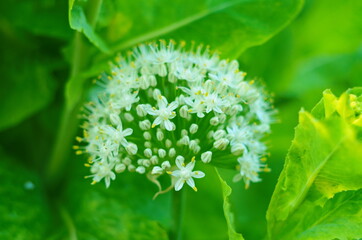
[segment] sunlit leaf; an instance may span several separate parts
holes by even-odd
[[[229,198],[232,192],[232,189],[220,175],[217,171],[220,180],[222,191],[224,203],[223,202],[223,207],[226,220],[228,228],[229,239],[232,240],[242,240],[244,239],[242,235],[242,234],[236,232],[234,224],[234,215],[231,209],[230,199]]]
[[[334,237],[353,238],[357,236],[361,237],[359,230],[349,231],[343,229],[348,229],[360,223],[356,220],[361,218],[361,207],[350,210],[348,206],[359,206],[353,201],[360,201],[361,197],[358,190],[362,188],[362,143],[358,136],[362,130],[350,123],[343,110],[342,114],[336,110],[332,115],[330,107],[325,109],[322,100],[311,113],[300,111],[299,122],[292,145],[287,156],[285,164],[272,198],[267,214],[269,235],[270,239],[290,239],[299,236],[308,236],[311,231],[316,234],[318,227],[325,228],[327,223],[337,224],[340,218],[335,211],[337,211],[339,202],[344,199],[344,191],[350,191],[354,197],[351,201],[347,196],[346,209],[340,211],[352,211],[344,216],[346,225],[341,231],[334,230]],[[327,104],[336,104],[336,108],[343,103],[343,109],[352,109],[351,101],[344,101],[345,95],[341,96],[337,101],[330,101],[329,92],[325,92]],[[323,232],[321,229],[320,235],[312,235],[316,238],[301,238],[304,239],[323,239]]]

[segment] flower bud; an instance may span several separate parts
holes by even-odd
[[[212,152],[210,151],[206,151],[208,152],[205,152],[201,154],[201,158],[202,162],[207,163],[209,163],[211,161],[212,157]]]

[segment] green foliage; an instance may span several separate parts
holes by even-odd
[[[342,239],[356,238],[361,236],[362,232],[357,226],[361,224],[361,209],[362,167],[361,163],[362,149],[362,142],[359,136],[362,129],[354,124],[355,119],[362,113],[355,112],[353,107],[356,103],[349,93],[354,92],[361,94],[361,89],[355,89],[347,92],[338,99],[329,91],[325,91],[323,100],[313,109],[312,114],[302,110],[299,115],[299,122],[292,145],[288,153],[285,164],[272,198],[267,214],[269,235],[270,239],[289,239],[293,238],[304,239],[326,239],[326,237],[338,237]],[[344,224],[339,227],[340,222]]]
[[[108,48],[101,38],[95,33],[94,26],[95,25],[98,13],[98,10],[102,1],[98,0],[94,0],[90,1],[89,0],[90,4],[94,5],[94,11],[91,7],[92,14],[91,12],[90,20],[87,20],[86,14],[84,8],[80,5],[81,1],[76,1],[76,5],[74,0],[69,0],[69,23],[71,28],[79,32],[82,32],[89,40],[92,43],[102,51],[107,52]]]
[[[68,190],[67,208],[73,222],[75,235],[80,239],[130,239],[168,239],[166,228],[170,221],[170,200],[169,196],[163,195],[152,201],[152,197],[157,189],[153,184],[147,181],[142,181],[141,176],[135,176],[129,175],[124,177],[107,189],[101,184],[89,188],[89,182],[77,177],[72,183]],[[165,225],[161,227],[161,222]],[[138,183],[135,187],[134,183]],[[84,173],[76,172],[80,174]]]
[[[16,125],[23,120],[46,106],[52,99],[55,88],[54,80],[51,73],[55,66],[46,63],[49,57],[38,54],[39,46],[34,46],[35,42],[27,36],[23,36],[18,32],[13,37],[10,33],[0,32],[1,39],[0,52],[1,52],[0,61],[7,64],[1,64],[0,69],[2,76],[2,86],[0,89],[0,99],[1,103],[0,108],[0,130]],[[22,36],[22,40],[14,38]]]
[[[273,192],[298,120],[297,113],[301,107],[310,108],[317,102],[323,90],[329,88],[338,94],[351,87],[361,85],[361,48],[362,26],[361,21],[362,1],[308,0],[303,8],[301,0],[211,0],[191,1],[139,0],[133,1],[71,0],[67,1],[45,0],[3,0],[0,4],[0,69],[2,76],[0,91],[0,180],[0,239],[167,239],[172,227],[172,198],[170,192],[160,196],[155,200],[151,199],[158,188],[135,175],[121,175],[108,190],[102,185],[92,185],[81,177],[86,175],[80,160],[67,153],[74,138],[79,108],[88,89],[88,80],[108,69],[108,63],[120,51],[122,55],[137,44],[162,38],[191,43],[210,45],[211,49],[220,50],[224,58],[238,58],[242,69],[248,72],[248,76],[260,78],[265,81],[266,88],[275,93],[275,105],[279,112],[278,119],[283,124],[276,124],[269,142],[271,153],[269,164],[273,173],[262,174],[263,181],[245,190],[240,183],[230,183],[235,171],[221,172],[223,180],[214,173],[213,167],[202,169],[208,177],[197,182],[198,193],[185,189],[183,221],[183,239],[244,239],[264,239],[267,227],[269,239],[357,239],[362,237],[361,227],[362,197],[361,187],[362,125],[362,88],[353,88],[336,98],[330,91],[323,92],[323,98],[310,113],[304,110],[299,113],[299,123],[277,186]],[[48,166],[55,159],[63,162],[54,164],[60,184],[52,182],[46,177],[50,172]],[[265,213],[272,195],[266,221]],[[301,14],[292,22],[302,8]],[[56,131],[59,135],[55,141]]]
[[[275,2],[269,0],[247,1],[242,0],[236,1],[227,0],[209,1],[155,1],[141,0],[129,2],[115,1],[90,0],[86,6],[83,1],[69,0],[69,13],[70,27],[84,34],[91,43],[106,54],[94,53],[93,49],[90,54],[94,55],[88,67],[71,78],[67,87],[66,96],[70,109],[81,97],[85,77],[91,77],[104,71],[108,68],[108,63],[118,51],[123,51],[143,42],[163,38],[172,38],[179,41],[195,42],[210,45],[214,49],[221,51],[224,57],[236,58],[249,47],[261,44],[269,39],[289,23],[300,10],[303,0],[294,1],[284,0]],[[79,55],[85,55],[89,54],[81,50],[77,45],[75,51]],[[75,54],[75,58],[81,57]],[[209,30],[212,25],[212,31]]]
[[[217,173],[219,177],[222,188],[223,198],[224,201],[223,206],[225,216],[228,227],[228,231],[229,237],[230,240],[242,240],[244,239],[242,235],[241,234],[236,232],[234,225],[234,215],[232,211],[231,210],[231,206],[229,196],[231,195],[232,191],[231,187],[225,181],[216,170]]]
[[[1,20],[1,31],[9,33],[19,29],[33,33],[34,35],[41,36],[50,37],[63,40],[67,40],[72,36],[72,32],[69,26],[67,19],[64,17],[67,12],[67,1],[45,0],[5,0],[0,2],[0,12],[3,18]]]
[[[201,43],[210,44],[214,48],[224,52],[226,56],[236,57],[247,48],[264,42],[281,29],[293,18],[302,6],[302,1],[294,1],[284,0],[275,2],[270,0],[248,1],[243,0],[233,1],[229,0],[199,1],[150,1],[140,0],[131,2],[113,1],[104,2],[100,10],[99,23],[97,29],[91,27],[91,23],[86,19],[84,7],[80,6],[81,1],[71,0],[69,14],[72,28],[83,32],[92,43],[104,51],[105,46],[95,33],[95,29],[109,45],[112,52],[131,47],[142,42],[167,36],[180,40],[195,41]],[[90,5],[95,4],[101,4],[102,1],[89,1]],[[212,25],[213,30],[209,31]]]
[[[37,175],[22,167],[14,163],[13,164],[13,159],[9,158],[1,148],[0,151],[0,179],[1,183],[0,192],[0,200],[1,198],[0,211],[1,220],[0,229],[0,239],[12,239],[16,240],[27,239],[40,239],[44,236],[49,227],[48,223],[50,218],[44,191],[39,178]]]

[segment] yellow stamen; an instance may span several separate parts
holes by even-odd
[[[172,171],[167,171],[166,173],[170,175],[172,174]]]
[[[87,137],[85,138],[89,137],[89,135],[87,131],[85,129],[83,132],[84,137]]]
[[[191,160],[191,162],[194,162],[195,160],[195,156],[193,156]]]
[[[195,187],[191,188],[196,192],[199,190]]]

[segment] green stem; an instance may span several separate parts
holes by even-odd
[[[55,141],[54,147],[52,153],[46,173],[47,181],[49,185],[57,184],[60,179],[60,175],[66,162],[67,156],[69,156],[71,145],[73,141],[73,137],[76,131],[78,121],[77,117],[78,109],[78,105],[71,107],[66,104],[65,103],[59,125],[57,137]],[[78,75],[82,68],[82,56],[84,52],[84,48],[82,40],[82,36],[80,32],[76,32],[74,39],[74,45],[73,62],[69,80],[72,79]]]
[[[58,208],[60,212],[60,216],[62,217],[63,221],[65,224],[68,231],[68,239],[71,240],[78,240],[77,235],[76,229],[73,221],[68,211],[62,206],[60,204]]]
[[[173,213],[172,211],[173,217],[173,226],[171,234],[171,239],[176,240],[182,240],[183,236],[182,237],[183,229],[183,217],[185,197],[185,190],[181,191],[173,191],[173,197],[172,201]]]
[[[71,149],[74,137],[78,127],[78,117],[79,107],[82,102],[82,97],[80,97],[78,102],[75,104],[70,106],[66,103],[64,106],[58,129],[58,132],[46,171],[46,178],[49,186],[56,186],[62,179],[62,173],[66,165]],[[72,62],[70,76],[68,81],[79,78],[79,76],[87,62],[86,63],[87,50],[84,44],[83,36],[81,32],[76,32],[74,38],[73,45],[74,43],[74,50],[72,58]],[[88,7],[88,20],[91,25],[95,26],[102,2],[102,0],[90,0]],[[83,95],[83,88],[80,88],[79,96],[84,96]],[[82,81],[82,78],[77,80]]]

